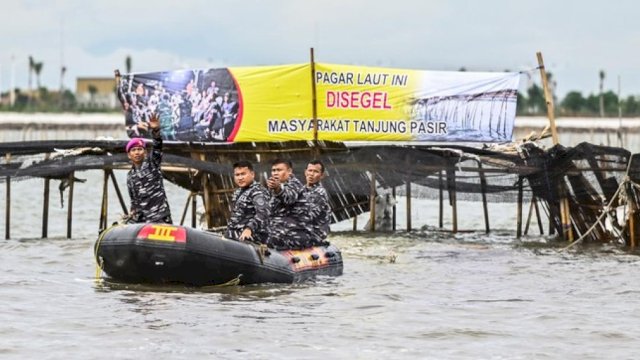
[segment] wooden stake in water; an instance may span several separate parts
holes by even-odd
[[[370,192],[370,230],[371,232],[375,232],[376,222],[375,223],[376,209],[376,177],[375,179],[376,174],[375,171],[371,171]]]
[[[72,238],[72,225],[73,203],[74,181],[75,177],[74,176],[75,172],[71,172],[68,177],[69,185],[68,203],[67,220],[67,237],[68,239]]]
[[[412,229],[412,224],[411,220],[412,218],[411,201],[412,197],[411,192],[411,179],[412,178],[408,177],[406,183],[406,210],[407,228],[407,232],[410,232]]]
[[[49,205],[50,183],[50,178],[44,178],[44,186],[43,203],[43,207],[42,238],[48,238],[48,223]]]
[[[547,114],[549,121],[552,134],[553,144],[555,145],[559,144],[559,139],[555,121],[555,114],[553,98],[549,89],[548,81],[543,59],[541,52],[536,53],[540,71],[546,104],[547,110]],[[562,237],[571,242],[573,241],[573,235],[571,223],[568,199],[564,196],[560,201],[560,207],[562,227]],[[564,191],[559,192],[564,194]]]
[[[483,208],[485,224],[485,230],[487,234],[490,232],[489,218],[488,211],[488,205],[487,201],[486,190],[487,186],[486,179],[484,172],[482,169],[482,163],[478,161],[479,174],[480,178],[481,190],[482,194]]]
[[[439,228],[442,229],[443,227],[443,177],[442,170],[440,170],[438,174],[439,178],[439,220],[438,225],[439,223]]]
[[[107,225],[108,200],[108,193],[109,173],[110,169],[104,169],[103,186],[102,198],[101,209],[99,224],[99,230],[106,229]]]

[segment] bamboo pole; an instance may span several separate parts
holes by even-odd
[[[532,199],[532,203],[533,202],[537,220],[538,225],[539,229],[540,235],[544,235],[544,230],[540,213],[537,200],[534,196]]]
[[[528,211],[527,220],[526,220],[524,229],[523,233],[525,236],[528,235],[529,230],[533,212],[534,206],[533,202],[530,202],[529,210]]]
[[[370,225],[370,229],[368,229],[372,232],[375,232],[375,225],[376,227],[375,219],[376,213],[375,209],[376,205],[376,177],[375,179],[376,174],[374,170],[371,172],[370,191],[370,222],[369,220]]]
[[[10,223],[11,201],[11,177],[6,175],[6,184],[5,189],[6,193],[5,206],[5,239],[10,239]],[[5,160],[8,165],[10,162],[11,156],[10,152],[5,155]]]
[[[483,171],[479,172],[480,177],[481,191],[482,193],[483,209],[485,224],[485,232],[488,234],[490,231],[489,219],[488,210],[488,205],[486,193],[486,188],[487,186],[486,179],[485,175]],[[478,161],[478,167],[480,171],[482,168],[482,163]]]
[[[392,230],[395,231],[396,229],[396,206],[394,203],[392,210]],[[395,185],[392,189],[392,195],[395,201],[396,197],[396,190]]]
[[[73,203],[74,181],[74,172],[71,172],[68,177],[69,181],[68,207],[67,216],[67,238],[72,238],[72,215]]]
[[[181,226],[185,224],[184,223],[189,206],[190,201],[192,196],[194,196],[194,192],[190,192],[185,204],[181,218],[180,223]]]
[[[517,210],[517,227],[516,236],[518,239],[521,238],[522,234],[522,220],[523,186],[523,181],[522,177],[519,177],[518,184]]]
[[[548,81],[544,64],[543,57],[541,52],[537,52],[536,54],[540,71],[544,93],[547,109],[547,114],[549,121],[552,134],[553,143],[554,145],[559,144],[559,139],[555,119],[553,98],[552,97],[548,85]]]
[[[205,217],[207,229],[211,228],[213,227],[212,214],[212,206],[214,205],[219,211],[221,206],[218,198],[219,197],[215,196],[212,202],[210,190],[211,182],[209,181],[209,177],[207,173],[202,173],[203,202],[203,204],[205,211]],[[200,155],[200,160],[206,161],[206,156],[203,152]],[[221,211],[217,212],[221,214]]]
[[[551,212],[552,208],[555,208],[555,205],[549,204],[548,209],[549,210],[548,215],[548,235],[551,236],[555,234],[557,230],[557,229],[552,218],[552,214]],[[561,215],[562,217],[562,212]]]
[[[10,222],[11,200],[11,180],[10,176],[6,176],[6,195],[5,210],[6,208],[5,215],[5,239],[10,239]]]
[[[560,185],[560,190],[561,198],[559,203],[561,216],[561,229],[562,233],[560,235],[569,242],[573,242],[573,231],[571,223],[570,212],[570,208],[569,201],[565,192],[566,191],[563,185]]]
[[[451,189],[450,189],[449,193],[451,196],[450,202],[452,207],[452,231],[453,233],[457,233],[458,229],[457,216],[457,201],[456,178],[456,174],[454,169],[451,173],[452,179],[453,188]]]
[[[356,214],[353,218],[353,230],[354,232],[357,231],[357,219],[358,215]]]
[[[534,209],[534,199],[532,198],[529,209],[526,224],[525,222],[524,235],[527,235],[529,230],[531,220]]]
[[[191,198],[191,226],[192,228],[196,228],[197,222],[197,196],[195,193]]]
[[[314,48],[310,48],[310,60],[311,74],[312,96],[312,109],[313,133],[313,141],[314,147],[313,152],[316,157],[319,155],[318,140],[318,132],[317,109],[317,91],[315,77],[315,63]]]
[[[631,184],[627,184],[627,193],[630,195],[626,197],[629,199],[629,223],[630,245],[630,250],[634,250],[636,246],[635,235],[635,222],[636,208],[635,204],[636,198],[633,194],[633,190]]]
[[[547,76],[541,51],[536,53],[543,87],[547,110],[547,114],[549,121],[552,134],[553,144],[556,145],[560,143],[555,121],[555,114],[553,98],[549,89]],[[569,241],[573,241],[573,237],[568,200],[564,197],[560,202],[560,208],[562,223],[562,234],[563,238]],[[564,187],[564,184],[559,185]]]
[[[103,183],[102,199],[100,216],[99,225],[99,229],[101,230],[106,228],[107,221],[108,201],[108,193],[109,173],[108,175],[109,170],[105,168],[104,172]]]
[[[42,238],[48,238],[48,224],[49,208],[50,186],[50,179],[45,177],[44,182],[43,207],[42,232]]]
[[[45,177],[44,179],[43,204],[42,232],[42,238],[48,238],[48,221],[49,211],[50,179]],[[45,156],[45,160],[49,160],[50,156],[48,152]]]
[[[119,188],[118,184],[113,171],[114,170],[110,169],[110,177],[112,181],[115,190],[120,203],[123,211],[125,215],[128,215],[128,210],[121,192]]]
[[[438,225],[439,223],[439,228],[442,229],[443,227],[443,177],[442,170],[440,170],[438,176],[439,174],[439,220]]]
[[[407,228],[407,232],[410,232],[412,229],[412,212],[411,201],[412,197],[411,192],[411,178],[409,177],[406,182],[406,208]]]

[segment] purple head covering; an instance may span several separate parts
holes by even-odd
[[[137,147],[145,147],[145,141],[141,138],[132,138],[127,144],[125,149],[126,149],[127,154],[132,148]]]

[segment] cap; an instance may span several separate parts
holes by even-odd
[[[133,148],[136,147],[145,147],[145,141],[141,138],[132,138],[127,144],[125,148],[127,153]]]

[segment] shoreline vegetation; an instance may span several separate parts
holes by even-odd
[[[11,94],[7,91],[0,93],[0,113],[10,112],[27,113],[117,113],[121,112],[121,107],[110,107],[93,100],[95,94],[90,94],[89,100],[78,101],[79,96],[68,89],[64,90],[51,90],[45,87],[40,87],[32,91],[16,88],[13,95],[13,107],[11,103]],[[553,94],[556,117],[571,118],[576,117],[627,118],[640,117],[640,95],[630,95],[625,98],[621,98],[613,91],[609,90],[594,94],[585,95],[577,91],[570,91],[562,99]],[[546,116],[546,103],[542,87],[534,83],[525,90],[517,94],[517,116]],[[548,74],[550,81],[552,76]]]

